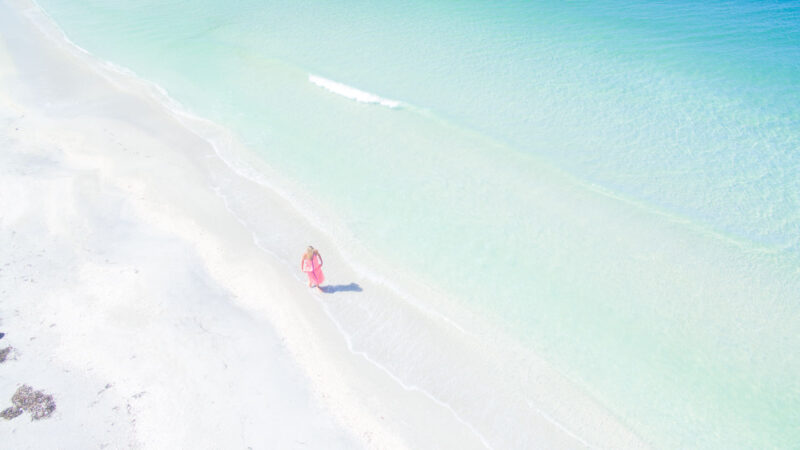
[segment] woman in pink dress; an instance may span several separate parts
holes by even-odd
[[[321,284],[324,280],[324,276],[321,267],[323,263],[322,259],[318,251],[311,246],[309,246],[303,256],[301,263],[301,270],[307,273],[309,281],[309,287],[313,288],[315,287],[322,291]]]

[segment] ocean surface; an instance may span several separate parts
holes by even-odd
[[[800,1],[429,1],[366,2],[362,1],[37,0],[74,44],[163,88],[181,107],[228,129],[253,157],[280,177],[275,183],[348,255],[356,268],[404,293],[404,282],[424,287],[436,295],[406,297],[479,335],[489,350],[510,344],[539,356],[655,448],[796,448],[800,443],[800,104]],[[459,369],[427,357],[412,365],[387,349],[423,334],[415,324],[393,326],[385,339],[342,312],[333,316],[349,339],[407,384],[418,386],[451,408],[496,448],[527,448],[536,442],[513,418],[520,413],[498,393],[495,406],[508,420],[486,421],[461,400],[471,390],[436,383]],[[493,380],[525,380],[508,364]],[[382,300],[372,299],[370,317],[381,317]],[[425,341],[403,355],[425,353]],[[242,216],[248,215],[247,199],[238,199]]]

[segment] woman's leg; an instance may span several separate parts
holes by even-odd
[[[315,287],[316,285],[313,272],[307,272],[308,280],[308,287],[311,288]]]

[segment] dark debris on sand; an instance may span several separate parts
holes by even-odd
[[[13,350],[13,347],[9,346],[2,349],[0,349],[0,363],[4,363]]]
[[[9,420],[21,415],[25,411],[29,412],[34,420],[46,418],[51,415],[56,408],[55,402],[52,396],[40,391],[34,391],[33,388],[27,385],[22,385],[12,397],[12,402],[13,406],[0,412],[0,417]]]
[[[2,419],[10,420],[15,418],[23,413],[23,411],[21,408],[14,406],[16,407],[11,407],[7,408],[1,412],[0,413],[0,417],[4,418]]]

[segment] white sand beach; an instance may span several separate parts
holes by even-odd
[[[452,408],[412,386],[404,385],[385,369],[354,349],[326,311],[326,302],[360,295],[347,286],[367,286],[335,251],[324,251],[335,247],[279,194],[234,172],[220,157],[211,143],[186,126],[185,119],[153,98],[151,86],[104,66],[63,39],[31,3],[16,0],[0,3],[0,258],[0,349],[11,347],[7,360],[0,364],[0,410],[11,406],[11,397],[23,384],[52,395],[57,407],[49,417],[34,422],[28,414],[0,422],[0,448],[486,448],[492,445]],[[310,242],[325,254],[327,282],[342,289],[332,295],[309,290],[299,271],[290,271],[278,256],[259,245],[250,230],[233,214],[217,186],[227,184],[257,199],[265,217],[275,222],[275,236],[297,247],[297,260]],[[621,447],[639,447],[637,439],[609,416],[586,414],[605,428],[588,425],[576,434],[536,409],[530,422],[543,448],[585,448],[600,440]],[[560,404],[561,392],[545,382],[541,388],[544,405]],[[576,409],[567,403],[551,409],[570,417]],[[530,375],[532,380],[551,380],[545,369]]]

